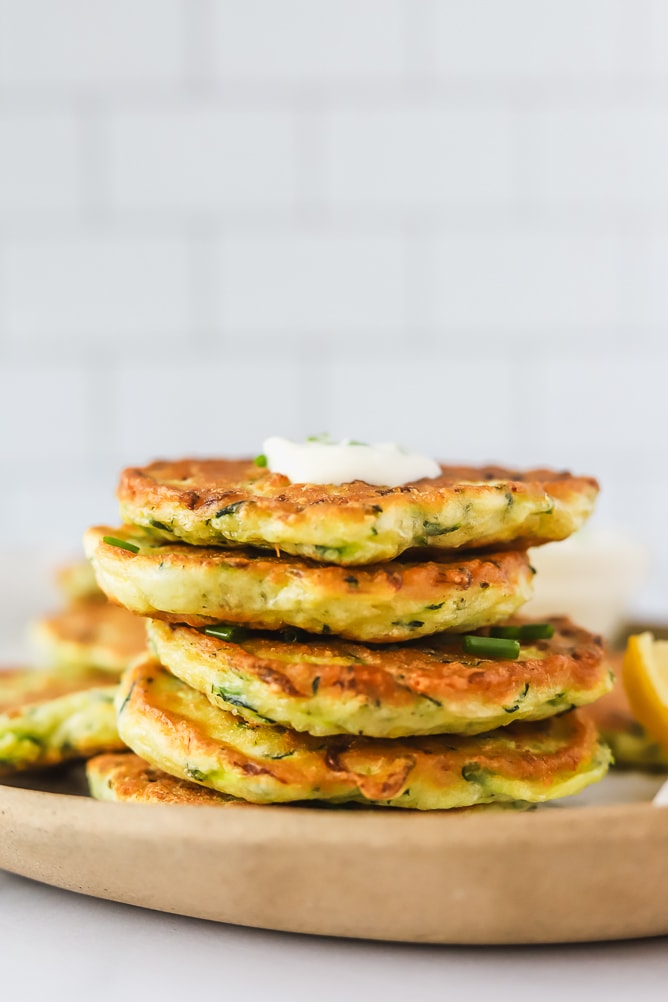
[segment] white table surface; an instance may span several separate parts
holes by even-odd
[[[438,947],[325,939],[225,926],[157,913],[85,897],[45,886],[0,871],[0,991],[3,998],[31,1002],[133,1000],[182,999],[196,1001],[220,998],[332,1002],[370,998],[385,1002],[457,998],[541,1002],[591,1000],[665,1000],[668,996],[668,938],[632,942],[548,947]],[[6,662],[23,656],[22,634],[26,619],[55,601],[44,567],[20,554],[21,573],[8,573],[9,555],[4,554],[0,588],[0,658]]]
[[[622,943],[550,947],[442,947],[336,940],[245,929],[171,916],[87,898],[0,872],[0,981],[3,998],[32,1002],[131,1000],[183,999],[191,1000],[224,998],[329,1002],[360,999],[397,1000],[462,998],[543,1002],[586,999],[617,1000],[665,1000],[668,994],[668,938]]]

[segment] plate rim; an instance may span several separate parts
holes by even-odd
[[[89,797],[0,785],[0,869],[91,896],[166,912],[244,926],[309,934],[394,941],[469,945],[586,942],[668,934],[668,812],[646,802],[582,806],[530,812],[421,812],[396,809],[341,811],[279,805],[232,807],[101,802]]]

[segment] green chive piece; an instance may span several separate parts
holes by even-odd
[[[492,626],[489,632],[491,637],[498,638],[520,640],[521,635],[519,626]]]
[[[202,632],[207,635],[231,642],[238,642],[244,640],[248,635],[248,631],[241,627],[223,624],[203,628]]]
[[[526,642],[542,639],[549,639],[553,637],[555,632],[554,627],[551,623],[546,622],[544,623],[531,623],[525,624],[520,627],[520,642]]]
[[[519,640],[503,638],[497,638],[474,635],[466,635],[463,639],[464,649],[467,653],[492,658],[514,660],[519,657],[520,649]]]
[[[550,639],[554,634],[554,628],[552,624],[548,623],[529,623],[517,626],[495,626],[490,628],[490,636],[495,638],[512,639],[518,640],[522,643],[529,642],[540,639]]]
[[[132,553],[137,553],[140,551],[140,547],[127,541],[111,536],[103,536],[103,542],[110,545],[123,549]]]
[[[265,454],[260,454],[255,457],[253,461],[256,466],[261,468],[267,467],[268,463],[267,458]]]

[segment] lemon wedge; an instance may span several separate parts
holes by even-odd
[[[654,739],[668,748],[668,641],[655,639],[651,632],[629,636],[624,656],[622,675],[623,683],[630,706],[636,719]]]

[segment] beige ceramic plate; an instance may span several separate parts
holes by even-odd
[[[278,807],[227,808],[109,805],[76,795],[81,776],[75,769],[57,778],[42,789],[0,786],[0,867],[34,879],[87,894],[164,911],[235,924],[313,934],[451,944],[539,943],[629,938],[668,933],[668,809],[656,809],[647,802],[595,806],[548,808],[531,813],[481,812],[448,815],[392,811],[344,811]],[[626,777],[628,800],[649,798],[661,780]]]

